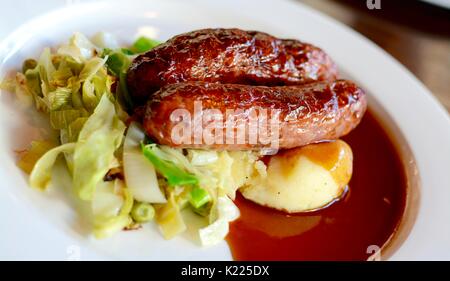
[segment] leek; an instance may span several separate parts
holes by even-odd
[[[142,36],[135,41],[133,45],[132,50],[135,53],[142,53],[148,51],[153,48],[160,44],[161,43],[155,40]]]
[[[196,176],[192,174],[186,172],[179,167],[173,162],[169,160],[167,156],[158,148],[156,144],[151,144],[145,145],[141,144],[141,148],[144,155],[154,166],[159,173],[165,177],[167,181],[169,186],[188,185],[198,185],[198,180]]]
[[[189,201],[194,208],[198,209],[202,207],[209,202],[210,202],[211,198],[209,194],[205,189],[196,187],[192,189],[192,190],[190,193]]]

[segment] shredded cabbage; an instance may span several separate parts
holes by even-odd
[[[92,43],[101,48],[104,49],[108,48],[109,49],[116,49],[120,48],[119,44],[118,44],[117,40],[113,34],[105,32],[97,32],[92,38]]]
[[[83,200],[91,200],[96,186],[103,178],[110,168],[111,163],[114,159],[114,151],[121,145],[122,139],[125,129],[125,124],[116,117],[114,105],[105,93],[101,99],[93,114],[87,120],[79,134],[74,154],[73,186],[77,195]]]
[[[74,59],[76,62],[81,63],[95,56],[97,51],[97,47],[88,39],[82,33],[76,32],[70,39],[69,43],[66,45],[62,45],[57,51],[58,54],[68,56]]]
[[[213,245],[218,243],[224,239],[228,233],[229,229],[229,222],[233,221],[239,217],[239,210],[231,200],[226,196],[220,196],[217,200],[217,206],[218,218],[208,226],[200,229],[199,232],[200,240],[203,246],[208,246]]]
[[[65,152],[70,153],[74,151],[75,147],[75,143],[68,143],[57,147],[50,150],[41,157],[36,163],[30,175],[30,186],[42,190],[46,189],[51,180],[51,171],[54,164],[57,158],[60,153]]]
[[[170,239],[183,232],[186,230],[186,226],[182,217],[180,207],[177,203],[175,199],[175,193],[171,192],[167,203],[161,205],[159,204],[155,206],[156,212],[156,220],[165,239]]]
[[[94,217],[94,227],[93,232],[95,237],[99,239],[105,238],[110,236],[121,230],[133,222],[130,215],[133,205],[133,198],[121,180],[117,180],[107,182],[101,181],[97,184],[94,195],[92,199],[92,210]]]
[[[105,92],[109,90],[106,86],[110,86],[111,82],[108,80],[106,71],[103,67],[107,59],[107,56],[103,59],[96,57],[86,62],[84,67],[79,76],[79,81],[83,82],[82,91],[82,101],[85,107],[91,112],[96,106],[101,97]]]
[[[142,202],[155,203],[163,203],[167,202],[164,194],[159,186],[155,169],[151,162],[146,159],[140,148],[140,143],[145,139],[145,134],[137,123],[133,121],[128,129],[123,148],[123,161],[125,181],[130,191],[135,199]]]
[[[52,142],[48,141],[33,141],[30,148],[21,155],[20,159],[17,164],[22,170],[28,174],[30,174],[37,161],[41,158],[44,154],[55,146]]]

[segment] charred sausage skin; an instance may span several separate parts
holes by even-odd
[[[127,76],[127,82],[133,100],[139,103],[145,101],[155,92],[165,85],[189,81],[217,82],[235,84],[275,86],[303,84],[318,81],[331,81],[336,79],[337,75],[336,66],[325,52],[315,46],[295,40],[279,39],[265,33],[253,31],[245,31],[238,29],[203,29],[176,36],[146,53],[137,57],[130,66]]]
[[[351,81],[343,80],[338,80],[331,82],[319,82],[301,86],[277,86],[273,87],[199,82],[187,82],[169,85],[156,92],[146,105],[143,124],[147,134],[161,144],[177,147],[226,150],[238,150],[259,149],[272,146],[263,142],[250,143],[248,136],[243,144],[234,139],[232,143],[226,139],[227,126],[231,126],[234,133],[233,138],[237,137],[237,124],[248,122],[251,117],[251,110],[255,108],[278,110],[278,148],[285,149],[301,146],[321,141],[337,139],[348,133],[358,125],[367,107],[367,101],[365,93]],[[218,143],[206,143],[203,137],[200,143],[196,143],[193,134],[188,143],[181,143],[173,138],[172,134],[180,122],[187,122],[175,119],[172,115],[176,109],[185,109],[193,119],[195,115],[195,102],[201,102],[202,114],[209,109],[218,110],[224,116],[222,120],[228,120],[227,110],[233,109],[237,110],[233,117],[233,122],[224,122],[218,129],[222,131],[223,141]],[[265,118],[260,116],[258,120],[263,123],[272,116],[268,113]],[[209,124],[202,124],[203,135],[212,134],[204,128]]]

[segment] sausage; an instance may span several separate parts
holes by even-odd
[[[133,100],[139,103],[144,101],[155,92],[165,85],[190,81],[217,82],[235,84],[274,86],[303,84],[318,81],[334,81],[337,76],[337,68],[328,55],[320,49],[312,45],[295,40],[283,40],[261,32],[232,29],[204,29],[176,36],[146,53],[135,58],[131,65],[127,74],[127,83]]]
[[[156,92],[146,105],[143,121],[144,128],[148,135],[161,144],[175,147],[226,150],[254,150],[267,148],[286,149],[323,141],[336,139],[348,133],[358,125],[367,107],[367,99],[365,93],[351,81],[337,80],[332,82],[320,82],[299,86],[276,86],[272,87],[201,82],[186,82],[169,85]],[[255,129],[257,138],[251,139],[251,134],[255,135]],[[245,125],[245,133],[242,133],[242,124]]]

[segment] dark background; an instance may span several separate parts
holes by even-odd
[[[297,0],[322,12],[349,26],[374,42],[389,53],[405,66],[428,87],[446,108],[450,112],[450,10],[436,6],[417,0],[381,0],[381,9],[367,9],[366,0]]]

